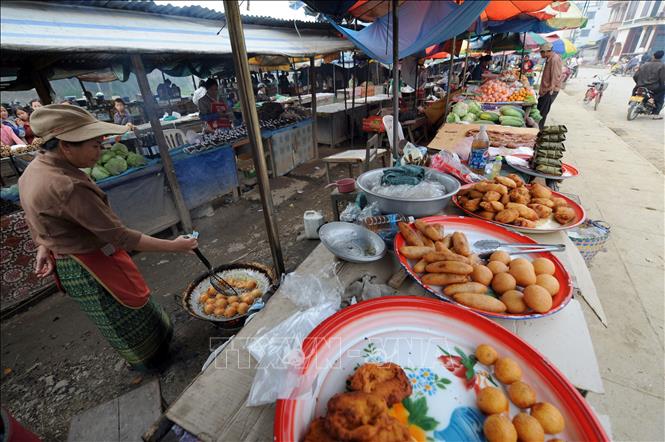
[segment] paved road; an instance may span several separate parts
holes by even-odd
[[[597,111],[591,113],[612,130],[636,151],[661,171],[665,173],[664,146],[664,120],[655,120],[643,115],[632,121],[627,121],[626,117],[627,111],[627,100],[631,93],[634,83],[631,77],[611,77],[609,81],[610,85],[604,95]],[[606,75],[609,70],[588,68],[582,68],[579,73],[578,77],[569,81],[564,92],[578,99],[581,107],[585,91],[593,76],[597,74]],[[592,104],[589,109],[593,109]]]

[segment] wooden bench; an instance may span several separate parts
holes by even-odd
[[[330,174],[330,165],[344,163],[348,165],[349,175],[352,179],[354,177],[353,168],[354,165],[365,163],[365,171],[369,170],[369,166],[372,161],[378,157],[382,160],[383,167],[387,167],[387,162],[389,155],[389,151],[378,147],[379,139],[378,135],[374,135],[368,140],[366,149],[354,149],[345,151],[326,157],[322,159],[326,167],[326,174],[327,182],[331,183]]]

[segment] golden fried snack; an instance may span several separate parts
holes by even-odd
[[[517,442],[517,433],[515,428],[509,418],[503,414],[494,414],[485,419],[483,426],[483,432],[488,442]]]
[[[475,198],[469,200],[465,203],[464,203],[462,207],[467,210],[473,212],[477,211],[478,209],[480,201],[481,203],[481,198]]]
[[[501,295],[500,300],[506,305],[508,313],[523,313],[529,308],[526,304],[523,299],[523,293],[517,290],[508,290]]]
[[[416,220],[415,223],[416,228],[432,241],[438,241],[444,238],[443,236],[438,228],[432,225],[428,224],[421,220]]]
[[[473,267],[469,264],[464,263],[457,261],[441,261],[428,264],[427,263],[426,270],[429,273],[446,273],[464,275],[468,275],[473,272]]]
[[[522,373],[521,369],[516,361],[508,357],[501,357],[496,360],[494,367],[494,373],[497,379],[501,382],[505,384],[510,384],[521,379]]]
[[[495,191],[489,191],[484,194],[483,198],[483,201],[499,201],[501,198],[501,194]]]
[[[520,441],[539,442],[544,442],[544,431],[541,425],[537,419],[525,413],[518,413],[513,419],[513,423]]]
[[[508,272],[508,266],[502,262],[498,261],[490,261],[487,265],[488,268],[492,271],[493,275],[496,275],[500,273]]]
[[[447,249],[450,249],[452,246],[452,234],[448,234],[447,236],[446,234],[442,240],[442,242],[443,246]]]
[[[516,279],[509,273],[499,273],[493,277],[491,285],[493,290],[498,294],[502,294],[510,290],[514,290],[516,287]]]
[[[535,221],[539,219],[538,214],[534,210],[523,204],[511,202],[506,205],[506,209],[513,209],[517,211],[520,217],[525,218],[529,220]]]
[[[511,173],[505,176],[508,178],[509,178],[515,182],[518,188],[519,187],[524,186],[525,183],[524,182],[522,178],[518,175],[514,173]]]
[[[539,313],[544,313],[548,311],[552,308],[552,296],[549,291],[538,285],[534,284],[526,287],[523,292],[524,296],[524,302],[532,309]]]
[[[368,363],[358,368],[349,378],[348,384],[351,390],[374,394],[384,400],[389,407],[400,402],[412,393],[412,386],[407,377],[404,371],[399,365],[392,363],[384,363],[380,364]]]
[[[471,274],[471,280],[481,284],[487,286],[491,283],[493,276],[492,271],[488,267],[479,264],[473,266],[473,270]]]
[[[553,205],[553,207],[562,207],[568,206],[568,205],[567,201],[563,198],[559,197],[554,197],[554,195],[551,199],[551,201]]]
[[[554,296],[558,293],[560,289],[560,285],[558,281],[554,276],[547,274],[541,274],[536,276],[536,285],[542,287],[548,291],[550,295]]]
[[[207,302],[209,298],[209,296],[206,292],[201,295],[198,300],[199,303],[203,303],[203,304]]]
[[[535,183],[531,186],[530,191],[532,197],[537,198],[544,198],[549,199],[552,195],[552,191],[547,187],[537,183]]]
[[[215,306],[213,304],[209,303],[204,306],[203,310],[205,314],[213,314],[215,310]]]
[[[510,198],[509,194],[505,194],[504,196],[503,194],[500,200],[500,201],[504,206],[509,202],[511,201]]]
[[[395,418],[390,416],[385,416],[381,421],[379,428],[375,436],[371,438],[371,442],[412,442],[413,440],[410,434],[408,427],[404,425]]]
[[[473,266],[481,264],[484,262],[477,254],[473,253],[472,254],[468,256],[470,263]]]
[[[424,284],[438,286],[445,286],[450,284],[463,283],[468,281],[468,277],[464,275],[453,274],[439,273],[427,273],[421,279]]]
[[[487,192],[489,189],[490,182],[488,181],[480,181],[482,182],[475,183],[473,186],[473,190],[483,193]]]
[[[550,208],[554,208],[555,206],[554,202],[550,199],[544,198],[531,198],[531,203],[544,205]]]
[[[512,179],[508,177],[500,176],[498,176],[494,178],[494,179],[496,183],[501,184],[511,189],[517,187],[517,183]]]
[[[536,275],[545,274],[553,275],[555,272],[555,265],[550,259],[542,257],[537,257],[532,262]]]
[[[469,199],[482,198],[483,194],[483,192],[480,192],[472,189],[468,194],[468,197]]]
[[[462,232],[454,232],[452,236],[452,243],[454,252],[463,256],[467,257],[471,254],[471,250],[466,237]]]
[[[224,308],[215,308],[213,312],[213,315],[218,316],[224,316],[225,310]]]
[[[503,412],[508,410],[509,405],[508,400],[504,394],[499,388],[488,386],[479,391],[476,398],[476,403],[479,409],[484,413],[489,415]]]
[[[498,213],[494,216],[496,221],[502,223],[509,224],[515,221],[519,216],[519,212],[514,209],[506,209]]]
[[[536,224],[534,221],[519,217],[513,222],[513,225],[520,227],[531,228],[536,228]]]
[[[401,254],[410,259],[420,259],[429,253],[434,251],[434,248],[427,247],[423,246],[402,246],[399,250]]]
[[[536,276],[534,268],[530,261],[526,259],[522,258],[517,258],[512,260],[509,266],[509,272],[515,279],[518,285],[525,287],[532,284],[535,284]]]
[[[425,270],[427,263],[423,258],[414,265],[413,270],[414,272],[419,273],[423,273]]]
[[[234,303],[234,304],[227,306],[223,313],[223,314],[226,318],[230,318],[234,316],[238,313],[237,308],[237,304]]]
[[[487,189],[489,191],[493,191],[499,193],[500,195],[504,195],[508,193],[508,189],[509,188],[504,185],[492,183],[488,184]]]
[[[486,211],[493,212],[499,212],[505,208],[503,204],[499,201],[483,201],[478,205]]]
[[[435,251],[437,252],[441,252],[445,250],[447,250],[447,248],[444,243],[443,241],[436,241],[435,244]]]
[[[433,241],[421,232],[422,231],[417,230],[416,233],[419,238],[423,243],[425,247],[435,248],[435,245]]]
[[[548,218],[552,213],[552,209],[549,207],[545,205],[536,203],[531,203],[526,206],[534,210],[538,215],[540,219]]]
[[[240,289],[252,290],[256,288],[257,284],[257,281],[253,279],[247,279],[231,278],[226,281],[235,288]]]
[[[457,261],[465,263],[470,265],[471,262],[468,257],[460,255],[450,250],[446,249],[441,251],[431,252],[424,255],[424,259],[429,263],[441,261]]]
[[[476,212],[476,214],[480,217],[489,220],[490,220],[494,219],[495,215],[495,212],[494,212],[483,210],[484,211]]]
[[[468,188],[462,188],[458,191],[457,196],[460,197],[464,197],[468,196],[469,192],[471,192],[472,189]]]
[[[536,401],[536,394],[534,389],[529,385],[521,381],[516,381],[508,386],[508,395],[511,401],[518,407],[524,409],[531,407]]]
[[[302,442],[334,442],[338,440],[331,436],[326,429],[325,424],[325,418],[319,417],[312,421],[304,438]]]
[[[490,255],[489,260],[490,262],[494,261],[498,261],[503,263],[507,265],[511,262],[510,254],[509,253],[505,251],[497,250]]]
[[[457,199],[458,203],[462,205],[466,204],[469,200],[471,198],[469,198],[465,196],[459,196],[458,194]]]
[[[399,222],[398,227],[401,234],[404,238],[406,242],[409,246],[424,246],[423,242],[419,236],[416,233],[407,223],[403,222]]]
[[[565,422],[563,417],[559,410],[552,404],[545,402],[541,402],[533,405],[531,409],[531,416],[535,417],[541,425],[546,434],[557,434],[563,431],[565,427]]]
[[[555,220],[561,224],[566,224],[574,220],[576,215],[574,210],[567,206],[558,206],[554,212],[554,216]]]
[[[498,353],[494,348],[487,344],[481,344],[476,348],[475,355],[478,361],[485,365],[492,365],[496,361],[498,357]]]
[[[377,395],[357,391],[353,392],[336,394],[328,401],[328,413],[325,419],[325,429],[336,439],[359,441],[367,441],[372,439],[377,433],[387,414],[388,409],[385,401]]]
[[[444,288],[443,293],[448,296],[451,296],[457,293],[477,293],[482,294],[487,293],[488,287],[480,283],[476,282],[467,282],[465,283],[451,284]]]
[[[506,311],[506,306],[499,300],[489,295],[474,293],[457,293],[452,296],[454,300],[466,306],[489,312],[500,313]]]

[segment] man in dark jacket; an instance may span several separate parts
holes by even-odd
[[[655,106],[654,115],[655,120],[664,118],[659,115],[663,107],[665,95],[665,65],[662,60],[665,51],[659,50],[653,54],[652,61],[647,62],[640,66],[640,67],[633,77],[637,87],[644,87],[650,90],[654,95]]]

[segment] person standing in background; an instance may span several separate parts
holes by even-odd
[[[38,108],[43,106],[40,100],[38,99],[32,99],[29,104],[33,111],[37,109]]]
[[[198,87],[194,92],[192,98],[192,102],[196,105],[198,106],[198,101],[204,96],[205,96],[207,91],[205,85],[205,81],[200,79]]]
[[[522,64],[522,69],[524,74],[527,78],[529,85],[533,86],[534,80],[534,73],[533,71],[534,63],[530,58],[529,54],[525,54],[524,57]]]
[[[15,112],[17,117],[16,124],[24,129],[25,133],[25,138],[28,144],[32,143],[35,137],[30,125],[30,115],[32,108],[26,107],[24,108],[17,108]]]
[[[542,118],[539,123],[540,130],[543,130],[548,115],[552,104],[556,98],[561,88],[562,81],[563,63],[561,57],[552,51],[552,43],[546,43],[540,46],[540,55],[546,61],[542,73],[537,107],[541,114]]]
[[[181,98],[181,89],[174,83],[172,83],[170,87],[170,97],[173,98],[177,98],[177,99]]]
[[[159,100],[168,100],[171,94],[171,82],[168,78],[165,81],[157,86],[157,93]]]

